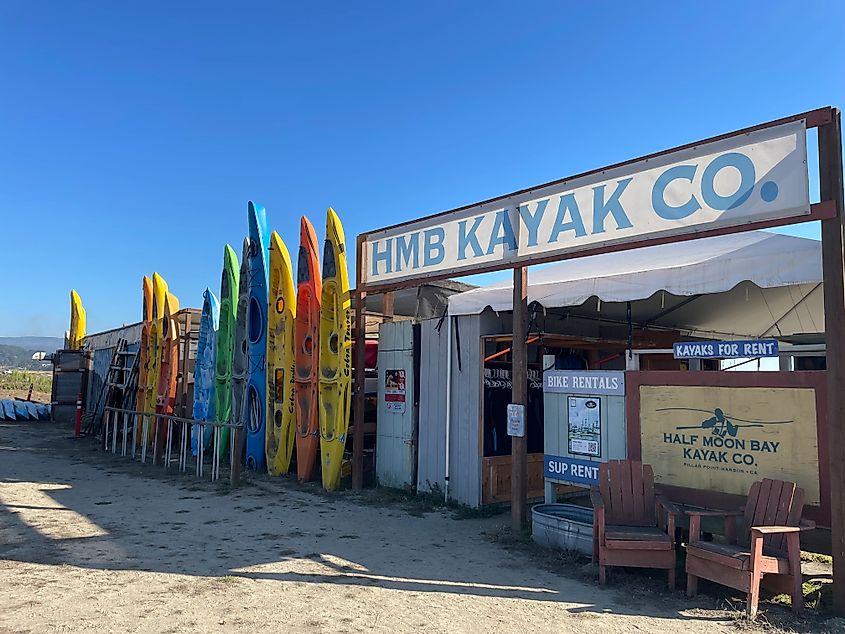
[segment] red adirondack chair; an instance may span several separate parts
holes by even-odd
[[[591,491],[591,498],[594,509],[594,561],[598,559],[600,584],[606,584],[607,566],[625,566],[666,569],[668,573],[668,586],[673,591],[675,586],[675,517],[679,512],[670,502],[655,494],[652,466],[636,461],[612,460],[599,466],[599,487]]]
[[[799,531],[813,529],[815,523],[801,519],[804,502],[804,491],[792,482],[765,479],[752,485],[743,511],[686,511],[690,517],[690,538],[686,550],[687,594],[691,597],[696,595],[699,576],[747,593],[747,614],[752,618],[756,615],[761,582],[776,591],[790,594],[792,598],[792,609],[797,612],[803,608],[802,580],[800,565]],[[705,542],[700,540],[701,517],[723,517],[725,521],[725,543]],[[742,533],[737,538],[736,519],[739,515],[745,519]]]

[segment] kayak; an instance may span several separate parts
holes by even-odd
[[[159,369],[159,378],[155,414],[160,415],[172,415],[174,410],[179,364],[179,325],[175,316],[179,309],[179,302],[175,295],[168,292],[165,301],[161,332],[161,357]],[[159,456],[164,451],[168,426],[161,418],[156,427]]]
[[[2,405],[2,411],[0,412],[6,420],[15,420],[17,419],[14,403],[11,399],[6,399],[1,401],[0,400],[0,405]]]
[[[248,207],[249,237],[249,267],[247,322],[247,340],[248,365],[245,410],[246,433],[245,446],[245,460],[246,468],[257,471],[263,471],[266,467],[265,449],[267,384],[266,363],[267,342],[268,276],[268,259],[269,237],[265,208],[250,201]]]
[[[351,310],[345,241],[341,223],[333,209],[329,208],[327,213],[326,236],[323,255],[321,305],[320,314],[319,401],[321,462],[323,487],[327,490],[334,490],[339,486],[343,455],[348,430],[351,399]]]
[[[231,399],[231,420],[233,424],[243,425],[245,421],[244,414],[244,404],[248,366],[247,343],[246,331],[247,327],[247,309],[249,297],[246,291],[249,284],[249,238],[244,238],[242,257],[239,276],[239,292],[237,306],[234,342],[231,373],[232,394]],[[233,460],[241,460],[241,455],[237,453],[230,458]],[[242,447],[235,447],[236,452],[240,451]]]
[[[211,290],[207,288],[203,295],[203,305],[200,322],[200,329],[198,337],[194,376],[194,399],[192,413],[194,419],[200,421],[214,421],[215,348],[219,323],[220,304]],[[199,425],[193,425],[192,430],[191,449],[194,456],[199,454]],[[212,435],[212,427],[204,427],[202,442],[203,449],[209,446]]]
[[[27,401],[25,404],[27,411],[28,416],[30,420],[38,420],[38,413],[36,405],[34,402]]]
[[[321,284],[319,264],[319,250],[315,231],[310,222],[303,215],[300,225],[300,243],[297,270],[297,297],[295,339],[295,357],[296,453],[297,475],[300,481],[314,480],[320,443],[320,429],[318,411],[318,372]]]
[[[72,350],[77,350],[82,348],[82,344],[86,333],[86,312],[82,304],[81,298],[75,290],[71,290],[71,309],[70,328],[68,340],[68,348]]]
[[[276,231],[271,233],[270,244],[269,267],[267,354],[268,397],[267,402],[268,422],[266,433],[266,458],[270,475],[280,475],[288,472],[293,452],[295,431],[294,374],[294,349],[296,297],[293,281],[293,271],[288,250]]]
[[[217,421],[228,423],[232,417],[232,370],[238,302],[239,279],[238,274],[238,258],[233,248],[227,244],[224,249],[224,257],[220,296],[220,311],[216,347],[214,398],[214,414]],[[229,428],[221,428],[218,454],[221,458],[225,456],[229,447]]]
[[[158,273],[154,273],[152,280],[153,287],[152,302],[152,312],[148,339],[146,373],[146,396],[142,412],[154,413],[156,408],[162,351],[162,325],[165,309],[165,299],[168,293],[168,286],[165,280]],[[155,417],[149,417],[148,436],[147,444],[151,445],[155,430]]]
[[[13,403],[14,411],[16,420],[21,421],[27,420],[29,418],[29,414],[25,402],[18,400],[14,400]]]
[[[153,308],[153,283],[150,277],[143,275],[142,288],[142,323],[138,354],[138,380],[135,403],[135,411],[144,411],[147,397],[147,373],[149,340]],[[142,423],[142,416],[137,416],[137,423],[139,431]],[[140,434],[136,437],[140,442]]]
[[[39,420],[45,420],[43,421],[49,420],[50,416],[50,409],[49,405],[45,404],[38,403],[36,404],[38,415]]]

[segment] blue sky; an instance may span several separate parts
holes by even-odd
[[[309,215],[322,239],[326,206],[332,205],[343,219],[349,242],[362,231],[440,211],[723,132],[829,104],[845,105],[844,4],[836,2],[673,3],[642,5],[638,3],[393,3],[169,2],[121,3],[7,1],[0,4],[0,213],[4,238],[0,256],[0,335],[60,335],[68,326],[70,288],[82,294],[92,332],[140,319],[142,275],[159,271],[185,306],[200,307],[205,286],[218,290],[224,243],[238,247],[247,228],[247,199],[266,205],[270,222],[295,253],[300,214]],[[799,235],[819,236],[811,224],[790,230]]]

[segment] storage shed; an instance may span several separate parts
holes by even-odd
[[[542,419],[542,370],[547,369],[625,369],[630,348],[664,349],[682,338],[762,338],[822,342],[824,337],[821,249],[819,241],[764,232],[749,232],[580,258],[531,269],[528,288],[529,313],[528,466],[528,490],[531,497],[542,496],[543,438],[535,419]],[[449,318],[427,320],[420,323],[419,434],[417,490],[446,490],[450,499],[473,506],[510,499],[510,440],[505,431],[505,406],[510,398],[510,360],[512,288],[510,279],[454,295],[449,300]],[[685,362],[664,354],[643,356],[643,369],[685,370]]]

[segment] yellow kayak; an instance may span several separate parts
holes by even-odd
[[[165,310],[165,302],[168,291],[167,283],[158,273],[154,273],[152,281],[153,285],[152,304],[152,316],[149,332],[146,377],[146,398],[142,412],[151,413],[156,412],[156,405],[158,394],[158,386],[162,353],[163,341],[162,333]],[[149,417],[150,424],[149,429],[148,443],[151,445],[155,427],[155,417]]]
[[[144,275],[142,285],[143,298],[141,335],[138,354],[138,380],[135,403],[135,411],[143,411],[146,400],[147,386],[147,373],[150,330],[152,320],[153,288],[153,283],[150,277]],[[140,427],[143,421],[139,415],[137,423]]]
[[[68,348],[72,350],[77,350],[82,348],[82,344],[86,334],[86,312],[82,304],[82,300],[75,290],[71,290],[71,312],[70,327],[68,339]]]
[[[266,427],[265,446],[268,471],[272,475],[280,475],[288,472],[294,447],[295,427],[294,374],[295,355],[294,348],[296,301],[296,293],[293,281],[293,271],[288,250],[277,232],[273,231],[270,238],[269,281],[268,296],[269,300],[267,350],[267,409],[268,423]]]
[[[335,490],[339,485],[344,451],[348,429],[351,400],[352,359],[351,332],[351,307],[345,242],[341,222],[332,208],[327,210],[326,237],[324,245],[320,321],[319,394],[320,444],[323,486],[327,490]]]

